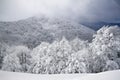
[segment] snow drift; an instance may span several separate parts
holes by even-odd
[[[0,79],[3,80],[120,80],[120,70],[116,70],[118,71],[112,71],[106,72],[95,74],[68,74],[62,75],[64,74],[54,75],[44,75],[32,74],[22,73],[8,72],[0,71]]]

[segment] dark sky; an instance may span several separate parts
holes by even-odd
[[[76,20],[82,22],[102,22],[100,21],[109,22],[120,22],[120,0],[0,0],[0,21],[13,21],[23,19],[37,15],[43,14],[54,17],[59,16],[60,18],[60,16],[72,19],[72,20]]]

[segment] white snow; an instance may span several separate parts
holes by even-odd
[[[112,71],[106,72],[95,74],[62,74],[50,75],[46,74],[48,75],[33,74],[23,73],[10,72],[0,71],[0,80],[120,80],[120,70],[115,70],[117,71]]]

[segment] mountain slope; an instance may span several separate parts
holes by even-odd
[[[11,44],[21,44],[21,43],[31,47],[34,47],[39,44],[43,41],[51,42],[57,39],[59,40],[60,39],[64,36],[69,40],[74,39],[76,37],[78,37],[84,40],[89,40],[89,42],[92,38],[93,33],[94,35],[94,30],[93,30],[82,25],[77,23],[76,22],[61,18],[50,18],[43,16],[39,17],[32,17],[25,20],[23,20],[12,22],[0,22],[0,41],[1,41]]]

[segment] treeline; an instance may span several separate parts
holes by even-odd
[[[75,73],[95,73],[112,70],[120,69],[120,28],[117,26],[113,26],[107,27],[109,26],[105,26],[96,32],[96,33],[93,37],[93,38],[92,42],[84,41],[77,38],[73,40],[69,41],[63,37],[62,40],[55,41],[52,43],[43,42],[38,46],[32,49],[30,49],[27,47],[23,45],[13,46],[9,46],[5,44],[1,43],[0,46],[0,67],[1,69],[6,71],[21,72],[25,72],[39,74],[53,74],[70,73],[68,74]]]

